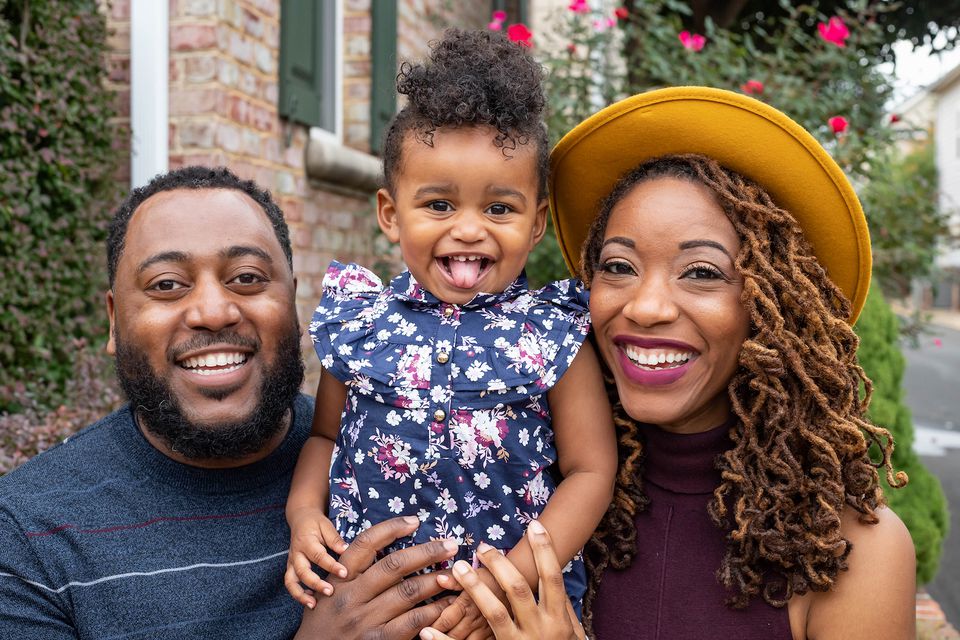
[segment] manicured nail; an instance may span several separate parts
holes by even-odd
[[[415,516],[406,516],[402,518],[406,523],[411,524],[419,524],[420,522],[419,518]]]
[[[541,523],[537,520],[532,520],[528,526],[529,530],[535,535],[542,535],[546,533],[546,530]]]
[[[470,566],[466,561],[460,560],[455,563],[453,567],[453,571],[459,575],[465,575],[470,571]]]
[[[485,553],[495,548],[485,542],[480,542],[477,548],[479,553]]]
[[[454,552],[458,550],[459,546],[454,540],[447,539],[443,541],[443,546],[445,550],[450,552]]]

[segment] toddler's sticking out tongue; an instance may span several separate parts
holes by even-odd
[[[466,289],[471,289],[475,287],[479,279],[483,266],[486,260],[481,258],[469,258],[465,260],[451,257],[445,259],[450,274],[456,286]]]

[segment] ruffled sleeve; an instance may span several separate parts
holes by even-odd
[[[351,379],[360,367],[351,357],[354,353],[356,344],[364,340],[371,332],[380,307],[383,288],[382,282],[376,274],[361,266],[333,261],[324,275],[322,296],[309,325],[309,332],[322,366],[340,380],[345,382]]]
[[[496,305],[496,309],[479,311],[484,323],[473,331],[474,347],[467,353],[471,361],[463,363],[465,375],[459,376],[453,382],[454,389],[495,392],[513,388],[530,391],[551,389],[570,366],[587,336],[590,328],[588,293],[579,281],[571,279],[552,283],[539,290],[527,291],[513,299]]]

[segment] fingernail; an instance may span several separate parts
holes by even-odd
[[[324,595],[328,596],[332,595],[332,589],[328,587],[327,587],[323,589],[322,592]]]
[[[495,548],[485,542],[480,542],[477,548],[479,553],[485,553]]]
[[[453,571],[459,575],[464,575],[468,573],[470,569],[470,565],[461,559],[454,564]]]
[[[419,518],[415,516],[406,516],[402,518],[406,523],[411,524],[419,524],[420,522]]]
[[[529,530],[536,535],[542,535],[546,533],[546,530],[541,523],[537,520],[532,520],[528,526]]]
[[[342,578],[346,578],[348,573],[346,568],[341,567],[337,572],[337,575]]]
[[[307,603],[307,608],[310,608],[308,609],[313,610],[315,607],[315,603]]]
[[[427,629],[423,629],[420,633],[420,638],[423,640],[432,640],[434,636],[432,632],[431,631]]]
[[[454,540],[447,539],[443,541],[443,546],[446,551],[454,552],[458,550],[459,546]]]

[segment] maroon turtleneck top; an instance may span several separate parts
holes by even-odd
[[[724,534],[711,522],[707,509],[713,490],[720,484],[720,474],[715,468],[716,457],[732,447],[726,425],[699,434],[673,434],[652,426],[643,426],[645,443],[644,488],[651,502],[636,518],[638,552],[631,566],[623,571],[608,569],[605,573],[594,604],[594,630],[598,640],[642,639],[647,640],[701,640],[707,638],[721,640],[792,640],[787,608],[775,608],[755,598],[746,609],[734,610],[724,604],[729,595],[714,577],[725,552]]]

